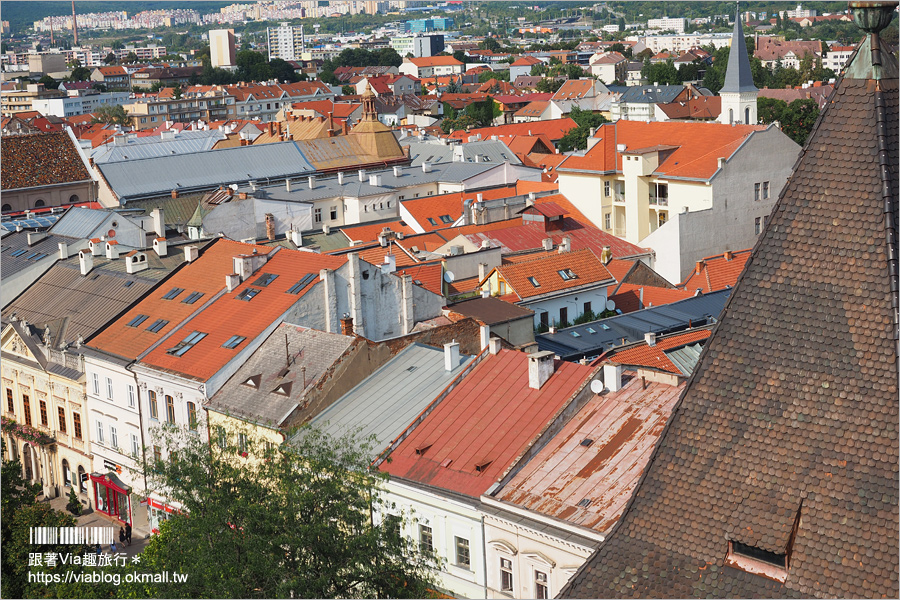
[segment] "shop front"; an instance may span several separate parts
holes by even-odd
[[[132,509],[130,499],[131,487],[123,483],[113,471],[105,474],[93,473],[89,476],[92,484],[95,509],[125,523],[132,523]]]
[[[173,514],[180,512],[177,508],[168,504],[155,494],[152,494],[147,500],[149,515],[149,520],[151,532],[155,534],[159,533],[159,528],[161,523],[171,518]]]

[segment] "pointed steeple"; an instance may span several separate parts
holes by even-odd
[[[747,92],[758,91],[753,82],[752,74],[740,17],[740,12],[738,8],[733,31],[729,57],[723,86],[719,92]]]

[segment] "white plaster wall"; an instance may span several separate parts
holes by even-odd
[[[559,172],[558,177],[559,191],[583,214],[588,218],[595,227],[602,229],[603,225],[603,184],[600,176],[591,174]]]
[[[590,302],[592,311],[596,313],[604,310],[607,299],[607,286],[590,290],[577,292],[551,299],[534,302],[522,302],[518,304],[534,311],[534,326],[537,327],[540,323],[540,316],[542,312],[549,312],[549,322],[552,326],[559,321],[559,312],[562,307],[567,308],[569,325],[571,325],[574,319],[582,315],[584,311],[584,302]]]

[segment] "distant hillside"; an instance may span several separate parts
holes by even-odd
[[[132,14],[148,10],[179,8],[196,10],[202,14],[213,12],[234,2],[228,1],[183,1],[175,2],[165,1],[139,0],[113,1],[75,1],[76,13],[84,13],[118,11],[125,11]],[[2,19],[10,22],[11,32],[19,33],[33,25],[34,21],[53,15],[71,15],[71,2],[59,1],[40,1],[4,0],[2,4]]]

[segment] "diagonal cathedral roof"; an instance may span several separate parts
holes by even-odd
[[[858,23],[869,33],[854,56],[814,128],[678,405],[674,410],[641,481],[616,528],[561,592],[560,597],[898,597],[898,333],[897,312],[898,104],[897,60],[876,34],[889,22],[897,2],[851,2]]]

